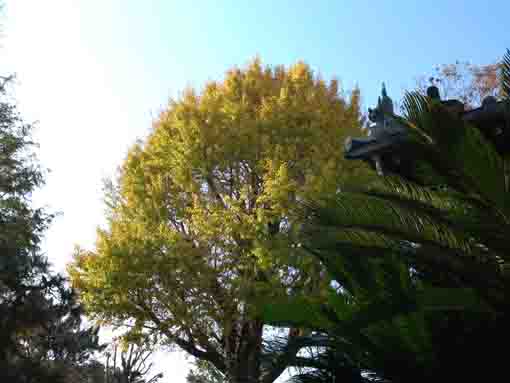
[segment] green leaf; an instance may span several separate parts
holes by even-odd
[[[449,311],[454,310],[483,311],[487,309],[473,289],[463,288],[441,288],[427,287],[418,296],[419,305],[426,311]]]
[[[295,298],[282,299],[272,303],[265,305],[262,316],[265,323],[276,326],[287,326],[321,329],[330,328],[331,324],[325,314],[323,305],[315,302],[306,297],[293,297]]]
[[[507,51],[503,58],[501,65],[501,88],[503,96],[508,101],[510,101],[510,50],[507,49]]]

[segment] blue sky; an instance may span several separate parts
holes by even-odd
[[[186,86],[200,87],[206,80],[219,79],[228,68],[235,65],[241,66],[258,54],[266,64],[289,64],[303,59],[325,78],[337,76],[347,91],[357,84],[361,89],[365,107],[375,104],[383,80],[391,96],[398,98],[403,89],[412,87],[417,76],[431,72],[434,65],[462,60],[480,64],[494,62],[510,45],[509,21],[510,1],[494,0],[486,3],[482,1],[268,1],[70,0],[6,0],[0,44],[1,73],[17,72],[16,96],[21,110],[28,121],[38,121],[37,139],[41,145],[39,153],[43,165],[51,169],[46,187],[36,195],[37,202],[63,212],[48,233],[45,250],[57,269],[63,270],[75,243],[88,248],[93,245],[96,226],[102,223],[102,179],[111,176],[124,157],[130,144],[147,134],[154,116]],[[158,356],[159,366],[171,377],[166,381],[184,382],[185,368],[182,356]]]

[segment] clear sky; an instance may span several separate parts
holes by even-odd
[[[244,64],[258,53],[266,64],[290,64],[302,58],[324,77],[338,76],[347,91],[357,84],[361,89],[365,107],[375,103],[382,81],[386,82],[390,95],[398,98],[402,90],[413,86],[416,76],[431,72],[433,65],[467,60],[480,64],[494,62],[510,45],[510,1],[402,1],[339,1],[277,1],[65,0],[6,0],[0,43],[1,74],[16,72],[18,81],[16,94],[20,109],[28,121],[38,121],[36,138],[40,144],[40,158],[44,166],[51,169],[46,186],[37,196],[37,202],[64,213],[55,222],[48,234],[44,249],[58,270],[63,270],[75,243],[88,248],[93,245],[96,226],[102,223],[102,178],[113,175],[131,143],[147,134],[153,118],[172,96],[176,96],[187,85],[200,87],[206,80],[219,79],[229,67]],[[159,367],[167,373],[166,382],[183,383],[186,369],[183,357],[159,355]]]

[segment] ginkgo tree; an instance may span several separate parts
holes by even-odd
[[[288,68],[263,66],[256,58],[246,68],[229,70],[222,82],[209,82],[200,92],[189,88],[161,113],[148,137],[131,148],[116,180],[110,186],[106,195],[108,204],[107,227],[99,230],[95,250],[78,250],[69,269],[71,277],[90,313],[98,319],[117,325],[131,326],[133,333],[160,335],[165,343],[176,345],[196,358],[207,361],[233,382],[272,382],[290,365],[300,348],[300,331],[290,330],[286,342],[278,352],[266,353],[264,347],[264,324],[257,303],[303,289],[318,299],[329,282],[321,273],[320,264],[311,257],[299,258],[287,244],[300,219],[292,215],[290,207],[298,200],[319,198],[336,192],[346,177],[362,179],[372,173],[362,164],[343,160],[342,144],[348,135],[359,135],[360,122],[359,93],[356,89],[347,97],[343,95],[336,80],[324,81],[302,62]]]

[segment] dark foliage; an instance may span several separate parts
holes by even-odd
[[[310,222],[301,233],[301,244],[304,251],[318,258],[331,274],[332,286],[326,303],[314,301],[305,296],[286,302],[268,305],[265,316],[274,324],[299,326],[312,329],[327,339],[326,345],[317,344],[304,354],[300,364],[306,368],[293,379],[302,382],[361,381],[413,382],[486,380],[496,376],[506,376],[504,350],[509,333],[507,324],[510,319],[510,275],[509,271],[510,201],[505,179],[508,171],[508,159],[494,148],[475,127],[469,125],[439,102],[416,93],[409,93],[404,100],[405,118],[398,118],[408,129],[407,149],[415,157],[412,180],[393,175],[381,178],[368,187],[346,187],[330,200],[305,202],[298,209]],[[501,88],[509,111],[510,55],[509,51],[501,64]]]
[[[0,359],[0,372],[10,382],[46,382],[65,381],[72,368],[86,361],[92,351],[99,349],[97,333],[97,328],[83,329],[81,318],[82,310],[73,291],[67,287],[64,277],[50,272],[50,266],[40,250],[41,237],[54,217],[43,209],[32,207],[31,193],[43,184],[43,171],[38,164],[33,151],[35,145],[31,138],[32,126],[23,122],[8,94],[7,87],[12,78],[2,78],[0,85]]]

